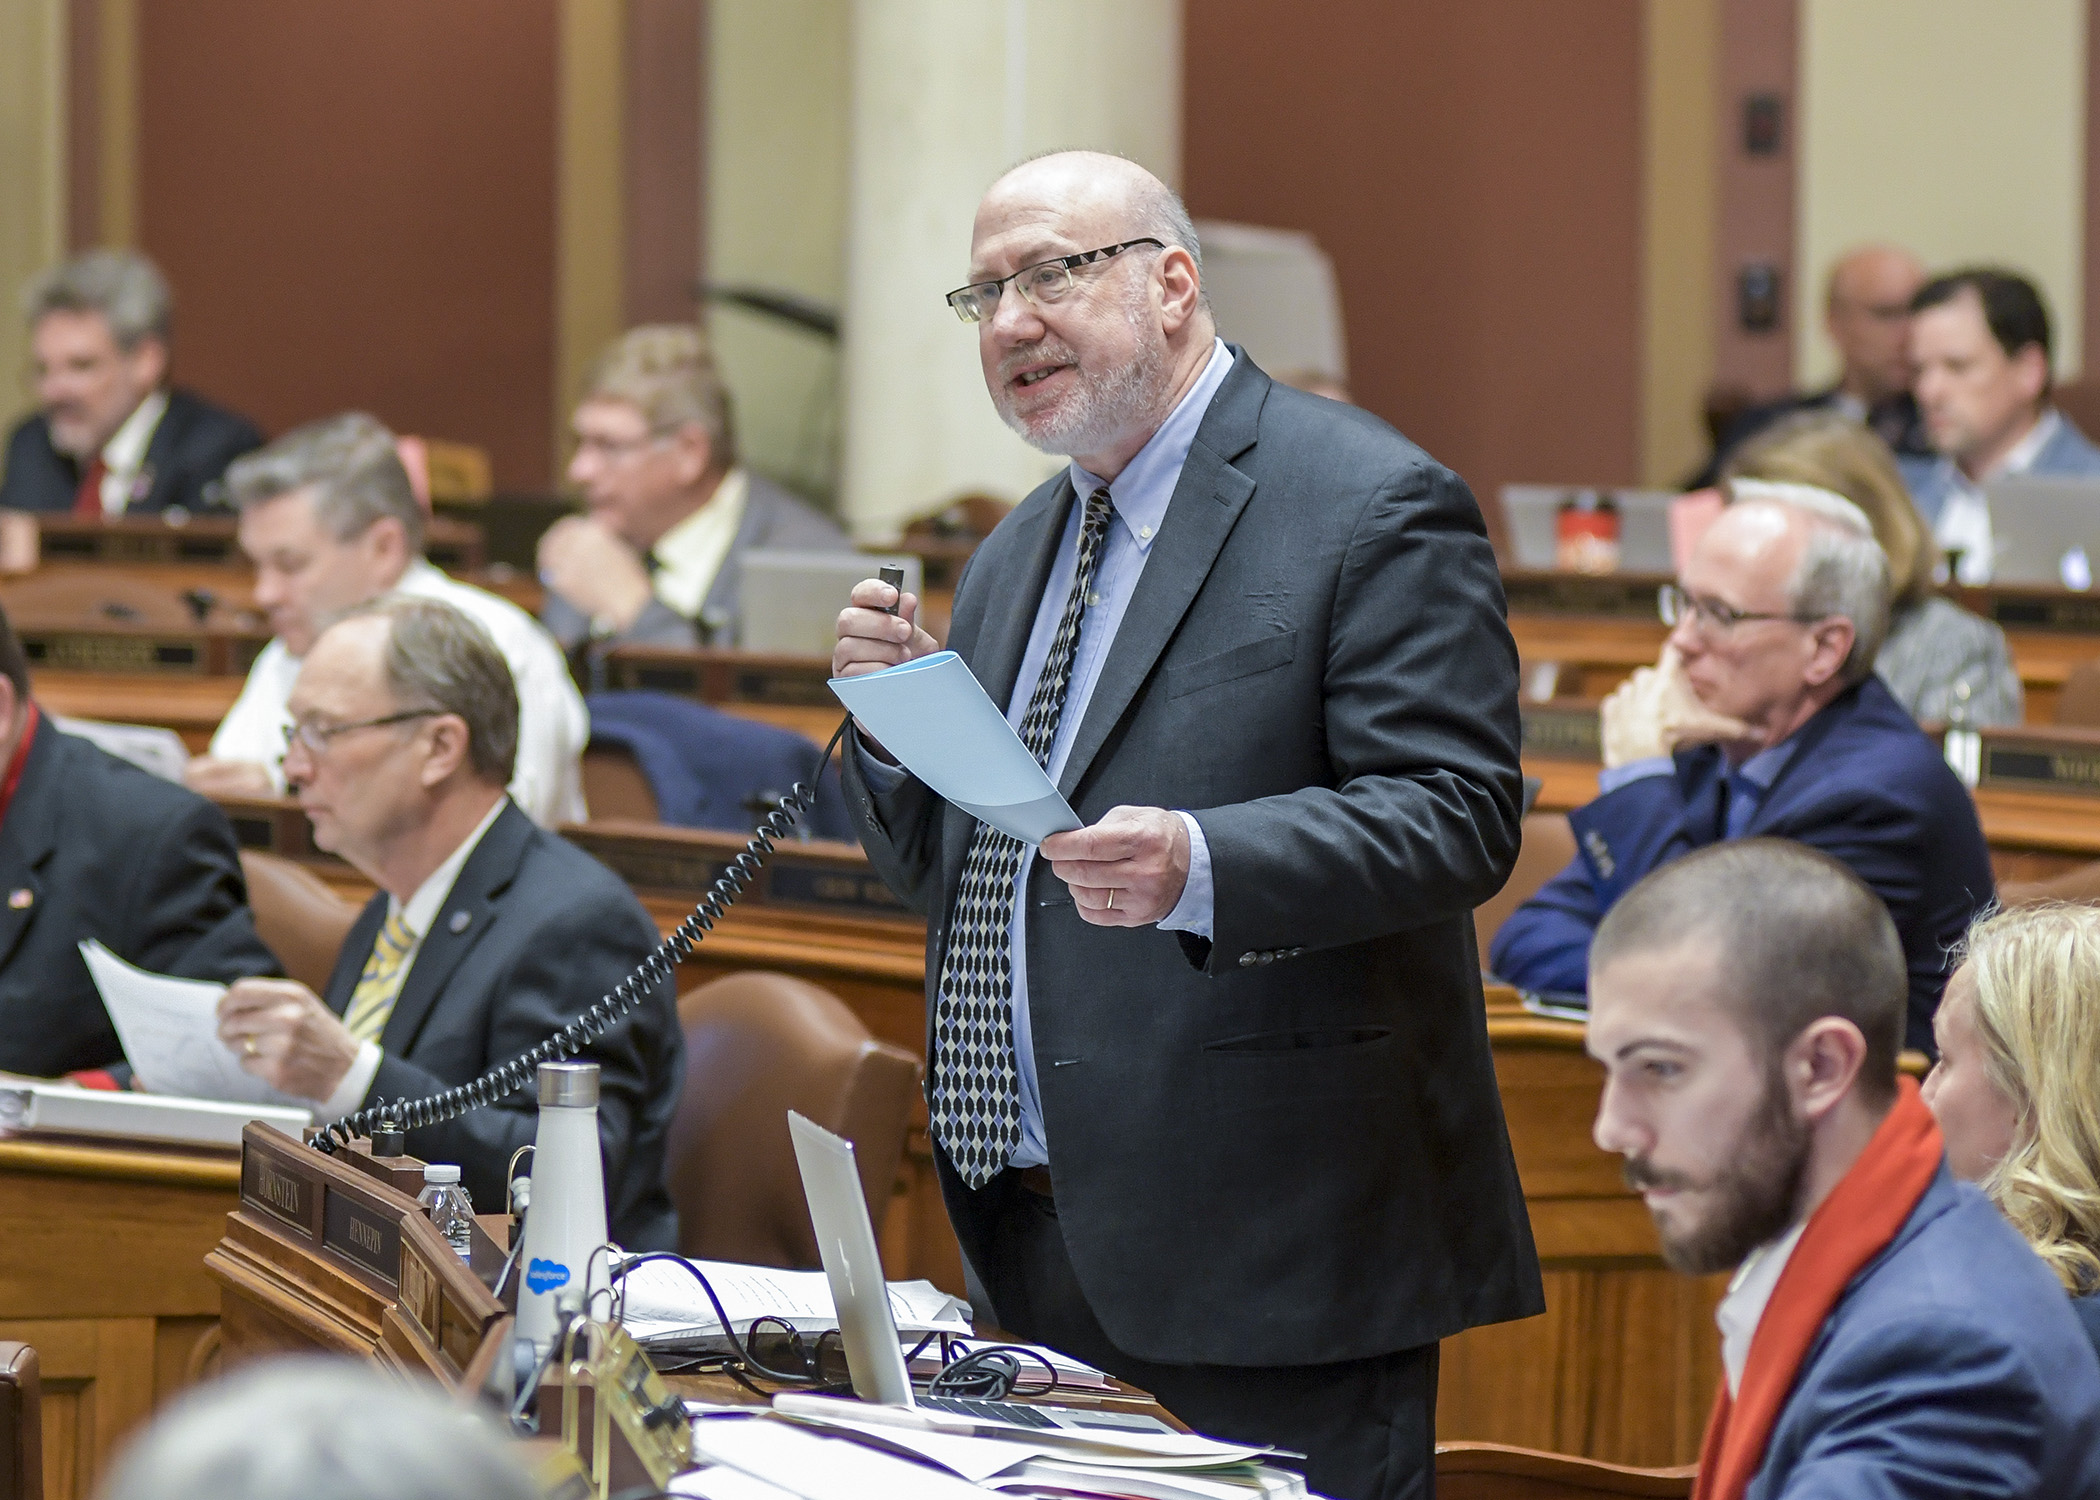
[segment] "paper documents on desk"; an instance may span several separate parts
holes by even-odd
[[[761,1415],[713,1417],[693,1423],[693,1456],[804,1500],[973,1500],[981,1492],[963,1479],[843,1437],[832,1437]],[[671,1492],[723,1500],[755,1500],[766,1493],[738,1483],[718,1489],[715,1468],[673,1478]]]
[[[226,985],[154,974],[130,965],[94,939],[78,945],[139,1083],[153,1094],[240,1103],[256,1103],[308,1109],[309,1102],[285,1095],[244,1070],[237,1055],[218,1040],[216,1007]]]
[[[819,1332],[839,1326],[826,1273],[709,1261],[692,1261],[714,1290],[737,1333],[744,1334],[759,1317],[783,1319],[802,1332]],[[669,1262],[649,1260],[622,1277],[625,1298],[622,1321],[633,1336],[642,1341],[720,1333],[720,1322],[695,1277]],[[890,1307],[900,1333],[918,1337],[930,1332],[971,1333],[968,1305],[923,1280],[888,1283]]]
[[[960,809],[1031,846],[1050,834],[1082,827],[1080,820],[960,657],[950,651],[942,651],[901,665],[855,677],[830,679],[830,687],[866,730],[922,782]]]

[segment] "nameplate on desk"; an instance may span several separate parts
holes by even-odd
[[[24,630],[19,634],[25,654],[32,665],[50,670],[113,673],[160,673],[202,675],[207,669],[207,640],[202,637],[174,637],[92,632],[52,632]]]
[[[1517,571],[1503,575],[1507,607],[1509,613],[1604,616],[1656,621],[1659,588],[1667,579],[1647,574],[1588,574],[1542,571]]]
[[[2046,791],[2100,798],[2100,735],[2060,731],[2044,734],[1986,730],[1981,732],[1980,785]]]
[[[1593,704],[1528,703],[1521,704],[1522,752],[1528,757],[1558,760],[1595,762],[1601,760],[1601,726],[1597,707]]]
[[[287,1170],[269,1157],[258,1152],[244,1152],[242,1167],[242,1197],[244,1201],[293,1226],[307,1239],[314,1238],[314,1209],[317,1184],[309,1177]]]
[[[730,701],[787,706],[815,706],[835,709],[838,702],[828,686],[829,662],[825,661],[812,665],[780,665],[739,667],[732,675]]]
[[[682,650],[667,648],[623,647],[607,653],[604,663],[607,686],[612,689],[657,691],[713,703],[737,702],[769,705],[834,707],[836,702],[828,687],[829,661],[825,657],[754,653],[714,648]]]
[[[41,555],[50,560],[87,560],[129,563],[226,563],[238,560],[235,536],[229,523],[172,527],[115,527],[92,523],[69,526],[46,520],[41,525]]]
[[[399,1220],[384,1209],[370,1205],[331,1186],[326,1188],[322,1246],[394,1286],[400,1285],[401,1236]]]
[[[565,837],[604,864],[631,887],[641,890],[694,895],[709,888],[728,866],[728,860],[716,858],[706,851],[632,839],[600,837],[574,827],[565,830]]]
[[[772,902],[798,904],[844,913],[891,917],[916,917],[876,874],[866,872],[777,860],[769,875],[769,897]]]
[[[1965,601],[2005,630],[2100,636],[2100,597],[2073,593],[2002,593],[1993,591],[1964,595]]]

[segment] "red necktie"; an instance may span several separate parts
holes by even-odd
[[[98,455],[90,464],[83,475],[77,491],[73,510],[76,515],[99,518],[103,516],[104,510],[101,493],[103,480],[108,471],[103,459]]]

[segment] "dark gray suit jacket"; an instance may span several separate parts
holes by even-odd
[[[416,956],[379,1041],[385,1053],[366,1102],[428,1096],[469,1081],[530,1049],[611,991],[658,942],[657,929],[630,890],[602,865],[507,804],[466,862]],[[683,1041],[670,985],[663,985],[649,1001],[578,1055],[601,1066],[599,1116],[610,1234],[628,1249],[675,1249],[677,1219],[663,1182],[665,1139],[683,1078]],[[536,1098],[529,1088],[450,1123],[408,1132],[408,1151],[426,1161],[458,1164],[478,1212],[501,1211],[511,1154],[535,1138]],[[344,1013],[389,906],[381,892],[367,906],[346,938],[324,999],[338,1016]]]
[[[1026,896],[1032,1030],[1061,1229],[1087,1300],[1115,1345],[1134,1357],[1175,1364],[1294,1365],[1370,1357],[1543,1309],[1541,1283],[1491,1064],[1470,911],[1504,883],[1517,850],[1520,796],[1516,662],[1494,558],[1466,485],[1368,413],[1274,384],[1241,353],[1205,416],[1064,768],[1061,790],[1090,824],[1117,803],[1188,809],[1204,830],[1215,874],[1215,943],[1083,923],[1062,883],[1038,860]],[[949,640],[1000,704],[1009,696],[1074,492],[1063,475],[1031,494],[978,550],[959,586]],[[928,1012],[973,821],[914,780],[874,798],[854,756],[847,772],[858,828],[878,871],[929,919]],[[978,1203],[941,1164],[964,1249],[984,1255]]]
[[[744,510],[731,548],[704,601],[698,621],[681,615],[654,598],[629,629],[605,640],[603,646],[629,645],[682,647],[736,645],[741,635],[741,556],[750,550],[766,548],[850,552],[853,544],[834,522],[776,484],[746,470],[747,489]],[[590,638],[590,621],[564,598],[550,591],[542,604],[540,620],[566,650],[573,650]]]
[[[196,512],[225,509],[220,481],[233,459],[263,445],[263,436],[249,420],[181,390],[170,390],[167,409],[150,440],[127,513],[159,512],[175,505]],[[74,460],[53,449],[46,419],[37,413],[23,420],[10,435],[4,480],[0,480],[0,508],[49,513],[72,510],[82,472]]]

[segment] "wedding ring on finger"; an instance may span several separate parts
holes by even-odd
[[[252,1058],[258,1056],[260,1051],[258,1043],[254,1034],[246,1034],[242,1040],[243,1050],[245,1055]]]
[[[1106,904],[1105,909],[1112,911],[1114,908],[1115,894],[1115,888],[1110,888]]]

